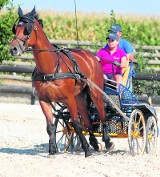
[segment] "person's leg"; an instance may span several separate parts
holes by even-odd
[[[118,91],[119,83],[122,83],[122,75],[120,74],[115,74],[113,78],[116,82],[116,87]]]
[[[105,80],[109,79],[108,78],[106,74],[103,74]]]

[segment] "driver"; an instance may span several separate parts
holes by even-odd
[[[118,90],[118,87],[119,83],[122,83],[122,68],[125,68],[127,64],[127,59],[125,51],[119,48],[119,38],[117,34],[115,33],[111,33],[107,36],[106,40],[108,41],[108,45],[104,48],[100,49],[97,53],[97,55],[101,61],[102,68],[104,73],[104,77],[107,79],[110,79],[116,81],[116,86]]]
[[[108,32],[116,33],[119,37],[119,48],[120,48],[126,52],[127,56],[127,63],[126,67],[122,69],[123,77],[123,82],[122,80],[123,85],[127,85],[127,83],[130,83],[128,88],[129,88],[131,92],[132,90],[132,77],[135,77],[135,72],[133,66],[132,69],[132,75],[129,79],[128,77],[129,71],[130,73],[129,68],[129,63],[130,61],[134,62],[134,54],[133,56],[134,49],[131,43],[128,41],[122,38],[121,38],[123,34],[122,32],[122,28],[121,25],[117,24],[113,24],[110,28]],[[105,48],[109,45],[107,44],[106,43]],[[129,81],[126,80],[130,79],[129,80]]]

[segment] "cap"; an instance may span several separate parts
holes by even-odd
[[[115,33],[112,33],[108,34],[108,35],[106,39],[111,38],[109,39],[117,40],[117,42],[119,38],[117,34]]]
[[[117,24],[113,24],[108,32],[114,32],[115,33],[119,31],[122,32],[122,28],[121,25]]]

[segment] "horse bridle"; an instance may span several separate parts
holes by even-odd
[[[26,16],[21,16],[23,17],[18,18],[12,28],[12,31],[15,35],[13,39],[16,40],[21,50],[24,52],[26,51],[27,48],[28,50],[27,42],[30,38],[30,35],[33,29],[34,29],[36,32],[37,28],[34,24],[34,20],[33,20],[30,18]],[[25,25],[27,22],[27,25],[24,30],[28,30],[26,31],[28,32],[26,36],[28,36],[24,39],[20,38],[17,36],[16,35],[15,27],[17,26],[16,23],[19,19],[19,22],[23,22]],[[23,45],[21,46],[19,41],[22,41],[23,43]],[[24,48],[21,47],[23,46]]]
[[[39,50],[39,52],[56,52],[58,57],[58,62],[56,70],[57,71],[53,74],[46,75],[39,73],[36,72],[36,68],[35,71],[33,72],[32,79],[34,80],[38,80],[36,79],[43,81],[47,80],[51,81],[53,78],[53,80],[65,78],[73,78],[77,80],[80,79],[80,75],[82,77],[84,77],[84,74],[80,72],[77,64],[73,57],[70,53],[69,51],[59,48],[57,48],[53,50]],[[14,37],[14,40],[16,40],[18,44],[20,49],[24,52],[27,50],[23,50],[28,48],[27,43],[30,37],[30,35],[33,29],[34,29],[36,32],[37,28],[34,24],[34,18],[33,20],[30,18],[26,16],[22,16],[15,21],[20,21],[18,23],[22,22],[23,23],[27,24],[24,30],[27,29],[28,34],[26,38],[25,39],[19,38],[19,37],[15,35]],[[76,74],[73,74],[69,66],[65,63],[68,68],[71,71],[68,73],[58,73],[59,69],[59,60],[60,58],[64,59],[63,58],[60,53],[62,52],[70,59],[73,64],[74,68]],[[16,29],[15,31],[16,23],[16,22],[14,23],[12,30],[14,34],[16,34]],[[22,41],[23,43],[23,45],[21,46],[19,41]],[[24,46],[24,49],[21,47]],[[64,62],[66,61],[64,60],[63,60]],[[18,24],[19,25],[20,27],[20,24]]]

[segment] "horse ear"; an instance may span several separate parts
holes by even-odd
[[[30,13],[33,17],[36,13],[35,7],[35,5],[34,7]]]
[[[23,16],[23,12],[21,8],[19,6],[18,10],[18,14],[20,18],[21,17]]]

